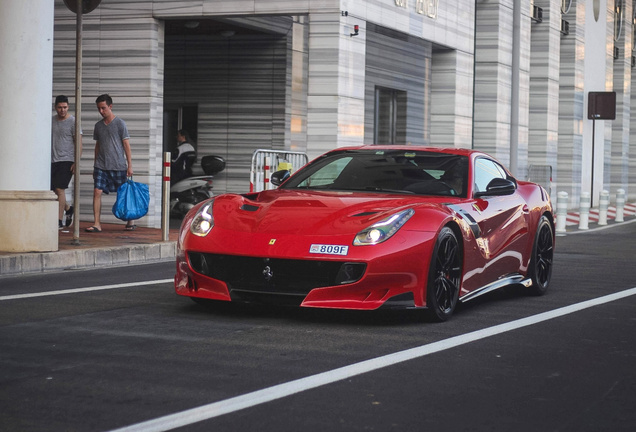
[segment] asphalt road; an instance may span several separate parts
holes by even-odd
[[[352,312],[227,305],[208,310],[172,293],[173,263],[169,263],[0,279],[0,431],[91,431],[126,430],[241,431],[524,431],[635,431],[636,423],[636,222],[605,230],[558,237],[552,286],[544,297],[528,297],[518,290],[492,293],[460,307],[451,321],[440,324],[424,323],[417,311]]]

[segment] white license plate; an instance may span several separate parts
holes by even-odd
[[[341,255],[348,255],[348,246],[334,245],[312,244],[309,252],[313,254]]]

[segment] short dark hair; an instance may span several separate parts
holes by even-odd
[[[177,133],[185,138],[186,142],[192,143],[191,142],[191,138],[187,130],[183,129],[179,129],[177,132]]]
[[[55,100],[55,104],[57,107],[57,104],[62,103],[68,103],[68,97],[67,97],[64,95],[58,95]]]
[[[96,100],[96,104],[100,103],[101,102],[107,102],[105,103],[109,106],[113,104],[113,101],[109,94],[103,94],[99,96],[98,96]]]

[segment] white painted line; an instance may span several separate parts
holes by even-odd
[[[41,297],[61,295],[105,290],[116,289],[140,286],[173,282],[173,279],[163,279],[161,280],[147,281],[128,283],[109,285],[90,287],[71,289],[53,291],[21,294],[14,295],[0,296],[0,301],[21,299]]]
[[[631,296],[636,295],[636,287],[627,290],[532,316],[454,337],[433,343],[383,356],[285,383],[206,405],[114,430],[113,432],[158,432],[171,430],[262,404],[359,375],[449,349],[465,344],[556,318],[589,308]]]

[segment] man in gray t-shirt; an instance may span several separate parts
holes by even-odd
[[[68,187],[72,176],[75,172],[75,117],[69,114],[68,109],[69,109],[68,98],[63,95],[56,96],[55,105],[56,115],[52,117],[51,136],[51,188],[57,196],[59,205],[58,216],[58,228],[61,229],[71,225],[73,217],[74,208],[66,202],[66,190]],[[64,213],[66,213],[65,224],[63,224]],[[81,134],[79,144],[81,152]]]
[[[94,215],[94,224],[84,231],[88,232],[102,232],[100,218],[102,193],[116,192],[120,185],[126,182],[127,178],[133,175],[129,134],[125,122],[112,112],[112,98],[107,94],[102,94],[96,100],[97,108],[103,119],[95,124],[93,138],[96,142],[95,149],[95,157],[93,177],[94,181],[93,209]],[[126,230],[134,230],[136,226],[133,221],[127,221]]]

